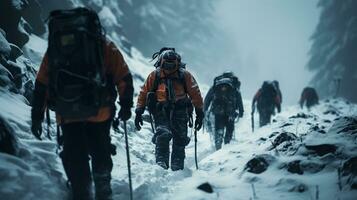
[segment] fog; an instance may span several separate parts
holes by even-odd
[[[215,75],[226,70],[233,70],[238,76],[242,83],[241,89],[243,98],[251,99],[264,80],[278,80],[283,94],[283,104],[295,104],[298,100],[303,87],[307,86],[313,74],[307,70],[306,65],[308,61],[309,57],[308,53],[311,45],[309,38],[313,33],[318,22],[319,16],[319,11],[316,6],[317,0],[221,0],[216,2],[215,7],[215,23],[225,33],[221,36],[227,46],[219,46],[223,44],[217,44],[217,54],[220,58],[219,66],[211,70],[210,75],[206,77],[205,81],[209,81]]]

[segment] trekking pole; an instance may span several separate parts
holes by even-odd
[[[51,124],[50,119],[50,113],[48,107],[46,110],[46,115],[47,129],[47,136],[49,140],[51,140],[50,129],[50,122]]]
[[[195,139],[194,137],[195,143],[195,160],[196,170],[198,170],[198,166],[197,155],[197,129],[195,129],[194,134]]]
[[[255,108],[254,103],[252,106],[251,119],[252,132],[254,132],[254,114]]]
[[[131,175],[131,168],[130,159],[129,148],[127,132],[127,128],[126,121],[123,120],[124,126],[124,130],[125,140],[126,148],[127,164],[128,168],[129,184],[130,196],[130,200],[133,200],[132,182]]]

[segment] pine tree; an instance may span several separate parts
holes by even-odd
[[[310,52],[311,58],[308,64],[309,69],[316,72],[312,82],[323,97],[328,97],[336,95],[344,97],[354,102],[357,102],[357,91],[356,93],[357,80],[357,1],[353,0],[320,0],[317,6],[321,8],[320,19],[315,31],[311,38],[313,42]]]

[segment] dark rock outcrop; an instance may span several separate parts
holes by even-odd
[[[213,193],[213,189],[210,183],[206,182],[207,183],[204,183],[198,186],[197,189],[201,190],[208,193]]]
[[[267,169],[272,162],[275,161],[275,157],[272,156],[267,154],[261,154],[263,155],[258,155],[253,158],[247,162],[246,167],[245,165],[245,170],[252,173],[258,174],[262,173],[267,170]]]
[[[16,140],[14,132],[2,117],[0,115],[0,152],[9,154],[13,155],[17,155],[18,151],[18,147],[17,140]]]
[[[310,150],[317,154],[317,155],[322,156],[329,153],[335,153],[337,149],[337,146],[333,144],[321,144],[311,145],[313,144],[309,145],[305,144],[306,149]]]

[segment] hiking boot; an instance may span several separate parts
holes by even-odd
[[[182,159],[175,159],[171,160],[171,167],[172,171],[183,170],[184,168],[184,160]]]
[[[168,164],[163,161],[157,161],[156,163],[161,167],[167,170],[169,168]]]
[[[93,174],[95,186],[95,199],[98,200],[112,200],[112,191],[110,181],[111,181],[111,177],[110,173],[95,173]]]

